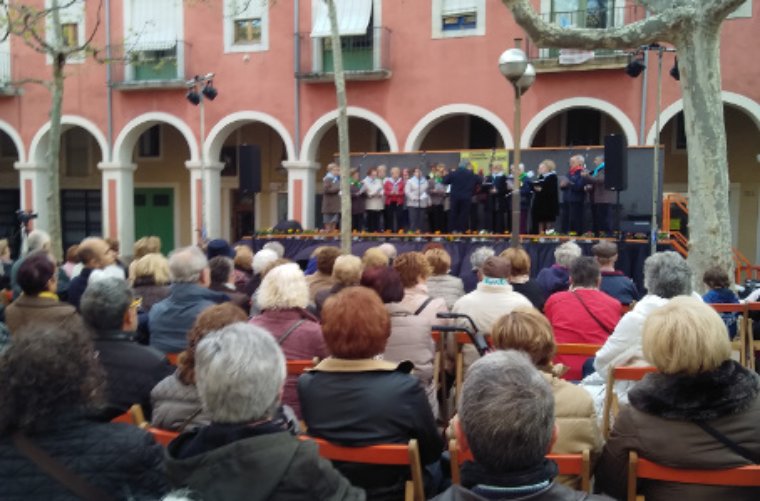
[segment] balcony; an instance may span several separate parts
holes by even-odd
[[[13,84],[12,63],[11,64],[12,57],[9,51],[0,51],[0,97],[10,97],[19,95],[19,89]]]
[[[626,51],[604,49],[589,51],[572,49],[550,48],[543,48],[536,46],[527,36],[526,53],[538,73],[574,71],[586,71],[608,69],[622,69],[628,64],[628,55]],[[544,20],[565,27],[594,28],[602,30],[622,25],[643,19],[646,11],[642,6],[634,4],[619,8],[609,8],[603,7],[578,11],[554,12],[541,14]]]
[[[184,89],[188,74],[185,63],[189,60],[189,44],[178,40],[173,40],[160,43],[138,46],[114,46],[112,50],[112,87],[124,91],[176,89]]]
[[[392,73],[390,67],[390,30],[385,27],[368,28],[366,35],[341,37],[344,72],[346,80],[382,80],[390,78]],[[311,38],[309,33],[299,33],[298,38],[301,55],[298,72],[296,77],[308,83],[331,82],[334,76],[333,65],[334,57],[331,38]]]

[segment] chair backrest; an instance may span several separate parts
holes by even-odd
[[[636,492],[638,479],[648,479],[669,482],[706,485],[716,485],[746,487],[760,487],[760,465],[745,466],[727,469],[711,470],[701,470],[674,468],[661,465],[640,457],[635,451],[629,451],[628,485],[628,500],[633,501],[637,499]]]
[[[332,461],[338,461],[367,464],[382,465],[405,465],[410,467],[413,486],[413,499],[420,501],[425,499],[420,456],[418,443],[416,439],[411,439],[408,444],[384,444],[356,447],[341,446],[323,439],[302,435],[301,440],[313,440],[319,447],[319,454],[323,457]]]
[[[617,416],[618,404],[617,396],[614,391],[614,385],[616,381],[639,381],[645,376],[650,373],[657,372],[657,368],[650,366],[621,366],[612,368],[609,372],[606,385],[603,412],[603,422],[602,431],[605,439],[609,437],[611,426],[612,417]]]
[[[182,353],[183,352],[177,352],[175,353],[166,353],[165,357],[166,357],[167,361],[173,366],[178,366],[179,360],[179,358]]]
[[[147,426],[147,422],[140,404],[133,404],[127,411],[111,420],[114,423],[123,423],[138,426],[144,428]]]
[[[299,375],[308,370],[316,366],[316,362],[314,359],[306,359],[302,360],[286,360],[287,370],[287,375],[292,376]]]
[[[181,433],[175,431],[165,430],[153,427],[149,427],[148,430],[153,436],[154,440],[159,444],[166,446]]]
[[[595,344],[575,343],[558,343],[556,346],[556,355],[577,355],[590,357],[595,356],[597,352],[601,349],[602,345]]]

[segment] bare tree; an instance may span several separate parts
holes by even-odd
[[[511,11],[516,21],[538,46],[555,48],[600,49],[628,49],[657,42],[671,43],[677,51],[684,108],[685,130],[688,143],[688,190],[690,203],[689,232],[689,261],[695,273],[695,285],[702,287],[701,276],[708,267],[718,265],[728,270],[733,269],[728,199],[729,187],[726,136],[721,92],[720,55],[720,32],[723,21],[745,0],[636,0],[650,11],[651,16],[624,26],[602,29],[565,28],[546,22],[534,11],[530,0],[501,0]]]

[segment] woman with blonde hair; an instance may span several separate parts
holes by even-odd
[[[134,267],[139,260],[146,255],[154,253],[161,253],[161,249],[162,245],[160,237],[156,236],[146,236],[139,239],[134,243],[133,248],[132,262],[130,264],[128,270],[128,276],[129,280],[134,280]]]
[[[439,297],[444,299],[448,308],[451,309],[456,301],[465,294],[463,282],[461,278],[450,275],[451,261],[451,256],[445,249],[439,248],[432,248],[425,251],[424,255],[431,269],[431,274],[426,280],[429,295],[432,297]]]
[[[537,281],[530,278],[531,264],[530,256],[524,249],[510,247],[502,252],[499,256],[506,259],[510,264],[510,274],[509,281],[514,291],[523,295],[530,300],[534,307],[542,311],[546,298],[543,288]]]
[[[254,274],[252,270],[254,254],[250,246],[244,244],[235,246],[235,255],[233,259],[234,263],[234,285],[236,290],[241,293],[246,293],[248,284]]]
[[[168,260],[161,253],[150,253],[132,263],[133,283],[133,289],[136,296],[142,297],[142,310],[148,313],[154,304],[169,296],[170,274]]]
[[[670,467],[706,470],[716,470],[756,464],[760,459],[760,378],[731,358],[732,351],[724,323],[715,311],[698,298],[683,296],[671,299],[668,303],[649,315],[643,325],[642,344],[644,356],[659,372],[647,375],[628,392],[629,406],[623,407],[616,420],[596,471],[596,484],[605,493],[620,498],[625,498],[629,451],[636,451],[639,456]],[[760,488],[713,486],[652,481],[642,481],[636,490],[648,500],[712,500],[717,499],[750,500],[760,499]]]

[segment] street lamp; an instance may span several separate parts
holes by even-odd
[[[214,73],[208,73],[203,76],[196,75],[193,79],[187,81],[186,84],[188,90],[186,98],[192,105],[199,106],[200,125],[199,129],[201,150],[200,160],[201,172],[201,187],[200,191],[201,203],[201,221],[199,221],[199,243],[203,243],[208,226],[206,202],[206,186],[207,182],[206,177],[205,161],[203,151],[203,147],[205,140],[205,112],[204,103],[205,99],[214,100],[219,93],[213,85]]]
[[[515,91],[514,114],[514,133],[515,137],[514,158],[513,164],[515,168],[513,172],[512,209],[512,222],[511,247],[515,248],[520,246],[520,178],[518,170],[521,160],[521,95],[527,91],[534,82],[536,75],[535,68],[529,63],[526,55],[520,48],[521,39],[515,39],[515,48],[509,49],[502,53],[499,59],[499,70],[502,74],[512,85]]]

